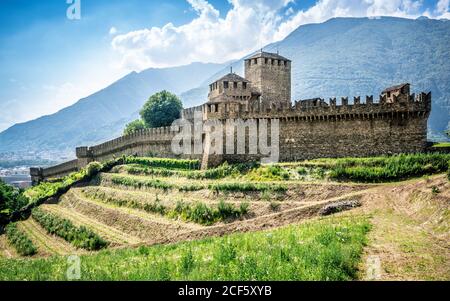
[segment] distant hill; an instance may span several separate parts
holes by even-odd
[[[265,47],[265,51],[279,52],[293,61],[293,100],[317,97],[328,97],[377,95],[384,87],[404,82],[410,82],[414,91],[433,91],[433,109],[430,121],[429,138],[443,137],[441,133],[449,125],[450,113],[450,21],[426,19],[422,18],[416,20],[386,17],[376,19],[360,18],[336,18],[320,24],[311,24],[300,27],[282,41]],[[185,107],[201,104],[207,100],[208,84],[228,72],[230,64],[203,64],[197,63],[182,67],[162,69],[151,69],[138,73],[132,73],[104,89],[55,114],[24,123],[15,125],[0,134],[0,152],[26,152],[56,150],[73,152],[74,147],[78,145],[89,145],[110,139],[120,134],[125,124],[138,116],[138,111],[147,98],[155,92],[164,89],[180,94]],[[243,59],[233,63],[233,69],[238,73],[243,74]]]
[[[110,139],[121,134],[125,124],[138,116],[138,112],[150,95],[158,91],[166,89],[178,94],[191,88],[202,84],[204,80],[225,66],[218,64],[208,64],[196,63],[186,66],[162,69],[149,69],[139,73],[133,72],[104,89],[86,98],[80,100],[75,104],[49,116],[44,116],[35,120],[15,125],[0,134],[0,152],[41,152],[59,150],[63,152],[73,152],[76,145],[89,145]]]
[[[289,58],[293,61],[292,83],[294,100],[316,97],[328,97],[377,95],[384,88],[394,84],[410,82],[414,91],[433,91],[433,111],[430,120],[430,137],[440,133],[449,125],[450,117],[450,29],[450,21],[426,19],[422,18],[417,20],[387,17],[377,19],[359,18],[336,18],[321,24],[313,24],[301,26],[282,41],[265,47],[264,51],[280,52],[280,54]],[[185,104],[198,105],[207,97],[208,87],[206,83],[181,95]],[[238,73],[243,74],[243,60],[234,63],[233,68]],[[208,82],[230,71],[228,66],[207,81]]]

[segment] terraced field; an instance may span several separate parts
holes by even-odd
[[[77,254],[83,256],[89,267],[83,279],[166,279],[165,270],[169,265],[173,279],[185,279],[186,275],[180,272],[187,265],[196,263],[199,270],[188,279],[216,279],[216,274],[224,273],[224,279],[248,279],[235,267],[236,259],[230,259],[229,264],[234,276],[230,276],[221,269],[204,271],[205,266],[199,262],[208,262],[217,256],[216,268],[223,266],[222,256],[230,256],[227,244],[232,239],[240,249],[242,264],[247,264],[244,258],[266,252],[273,262],[272,270],[263,272],[264,266],[251,268],[252,273],[262,272],[256,279],[265,279],[265,273],[275,273],[271,279],[364,279],[368,277],[364,272],[371,256],[381,257],[384,269],[380,277],[384,279],[450,279],[449,231],[450,185],[446,176],[439,175],[400,182],[374,184],[334,181],[319,167],[292,163],[269,167],[258,167],[238,173],[211,173],[173,168],[149,168],[136,164],[120,165],[107,172],[100,173],[88,183],[76,185],[57,199],[52,199],[39,206],[40,213],[66,223],[64,231],[81,231],[79,235],[95,235],[107,242],[106,246],[100,244],[98,248],[78,248],[64,235],[53,229],[53,223],[45,225],[33,216],[17,223],[18,227],[33,243],[38,252],[24,262],[13,260],[21,257],[11,245],[5,235],[0,235],[0,258],[0,269],[7,271],[0,279],[22,279],[21,273],[31,273],[35,279],[64,279],[64,274],[51,272],[52,266],[59,271],[64,270],[64,256]],[[290,244],[296,261],[309,260],[304,271],[292,272],[296,265],[289,265],[285,274],[276,275],[277,265],[283,263],[287,256],[283,248]],[[291,237],[304,232],[305,238],[312,234],[310,246],[293,242]],[[341,256],[335,275],[328,268],[328,256]],[[125,268],[127,259],[135,263],[128,274],[126,269],[114,269],[108,258],[110,254],[117,264]],[[310,254],[309,247],[321,252],[336,252],[325,255],[323,263]],[[261,250],[250,241],[254,234],[267,249]],[[47,275],[37,273],[40,265],[50,266]],[[374,226],[368,235],[368,245],[361,251],[366,242],[369,221]],[[154,256],[154,266],[150,267],[144,257]],[[143,275],[141,269],[155,270],[155,275]],[[272,235],[281,235],[280,240],[272,246]],[[190,253],[195,249],[206,254],[196,256]],[[344,232],[354,238],[340,238]],[[416,248],[421,248],[421,254],[413,253]],[[348,270],[340,265],[352,265]],[[312,268],[311,274],[302,274]],[[104,265],[97,267],[96,260]],[[357,275],[357,262],[360,266]]]
[[[57,201],[40,206],[41,210],[65,219],[78,227],[83,226],[87,227],[109,243],[109,248],[120,248],[128,246],[149,245],[196,239],[212,236],[220,236],[237,231],[244,232],[280,226],[300,221],[317,214],[326,205],[340,201],[357,200],[369,189],[375,185],[345,184],[319,181],[314,183],[297,180],[285,180],[265,181],[263,187],[258,183],[234,177],[227,177],[221,180],[201,179],[189,179],[182,174],[162,176],[131,175],[125,167],[118,166],[109,173],[102,173],[88,185],[72,188]],[[38,250],[36,257],[44,256],[86,253],[87,251],[74,248],[71,244],[56,236],[49,234],[31,217],[27,220],[19,223],[19,227],[24,230],[35,244]],[[223,212],[229,212],[229,216],[223,215],[219,218],[206,219],[220,206],[224,206]],[[209,222],[204,223],[202,218],[195,219],[186,217],[187,213],[179,210],[183,206],[188,208],[188,212],[195,212]],[[18,256],[2,242],[2,252],[12,257]],[[235,189],[233,184],[249,183],[250,187],[243,190]],[[226,184],[233,187],[220,190],[213,187],[218,184]],[[244,214],[235,213],[245,207]],[[130,180],[121,182],[116,179]]]

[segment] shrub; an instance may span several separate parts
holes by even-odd
[[[248,173],[246,177],[250,180],[255,181],[266,181],[268,180],[272,181],[289,180],[290,177],[288,172],[284,169],[281,167],[277,165],[271,165],[269,166],[264,166],[254,169],[253,169]]]
[[[450,180],[450,161],[448,161],[448,169],[447,174],[449,182]]]
[[[306,174],[308,173],[306,168],[304,167],[300,167],[297,169],[297,173],[302,176],[308,175]]]
[[[217,207],[213,208],[203,203],[197,203],[193,206],[189,204],[182,201],[178,201],[174,209],[170,212],[168,214],[169,217],[174,218],[181,217],[182,220],[190,221],[204,225],[211,225],[219,221],[230,219],[234,219],[239,218],[248,213],[249,209],[248,203],[241,203],[238,209],[234,205],[225,203],[222,199],[219,203]]]
[[[92,162],[88,164],[86,168],[86,174],[88,178],[92,178],[98,174],[99,173],[100,173],[103,167],[103,166],[101,163],[97,162]]]
[[[164,190],[168,190],[175,187],[171,184],[170,183],[164,182],[158,179],[139,179],[126,176],[118,175],[114,175],[111,177],[111,181],[113,184],[126,186],[133,187],[139,189],[143,187],[150,188],[160,189]]]
[[[32,217],[45,229],[50,233],[58,236],[73,244],[75,247],[90,250],[98,250],[105,247],[109,244],[95,233],[83,226],[79,227],[74,226],[71,221],[59,217],[53,214],[45,212],[37,207],[32,210]]]
[[[20,255],[25,256],[29,256],[33,255],[37,253],[37,249],[32,242],[23,231],[19,230],[16,223],[12,223],[6,226],[6,235],[9,241],[14,247]]]
[[[269,191],[280,192],[284,192],[287,190],[287,186],[279,184],[254,183],[245,182],[233,182],[229,183],[215,183],[209,185],[209,189],[217,193],[222,191],[223,192],[262,192]]]
[[[270,206],[271,210],[276,211],[278,211],[280,207],[280,203],[275,201],[271,201],[270,204]]]
[[[218,205],[217,210],[217,217],[221,219],[226,219],[231,217],[236,218],[240,216],[242,214],[241,213],[240,209],[235,208],[232,204],[224,202],[225,201],[221,200]]]
[[[190,210],[189,214],[188,219],[196,223],[202,224],[205,225],[210,225],[214,223],[215,219],[214,211],[208,206],[206,204],[202,203],[198,203],[194,205],[194,207]]]
[[[156,158],[134,157],[127,157],[125,164],[137,164],[148,167],[156,167],[174,169],[196,170],[200,168],[200,160],[182,160],[178,159]]]

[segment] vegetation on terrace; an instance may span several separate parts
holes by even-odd
[[[89,229],[83,226],[77,227],[70,221],[48,212],[43,211],[39,208],[34,208],[32,212],[32,218],[38,222],[48,233],[56,235],[71,243],[76,247],[88,250],[98,250],[107,246],[108,242]]]
[[[222,200],[217,206],[211,206],[202,202],[196,202],[192,204],[179,200],[173,208],[162,204],[157,195],[153,202],[143,202],[137,198],[135,199],[125,199],[109,195],[100,190],[83,190],[84,195],[94,200],[115,205],[121,207],[142,210],[150,213],[154,213],[171,218],[176,219],[180,218],[185,221],[189,221],[204,225],[211,225],[217,222],[237,219],[242,217],[248,213],[248,203],[242,202],[238,208],[232,204],[227,203]]]
[[[15,248],[18,253],[23,256],[30,256],[36,254],[37,249],[31,240],[27,236],[23,231],[18,228],[17,223],[9,223],[6,228],[6,235],[10,244]]]
[[[81,256],[82,269],[81,280],[258,280],[352,280],[356,278],[358,265],[363,248],[366,243],[366,235],[371,227],[367,216],[347,218],[341,217],[327,218],[267,231],[233,234],[218,238],[212,238],[169,245],[161,245],[134,249],[108,250],[89,255]],[[0,280],[15,280],[19,279],[36,280],[65,280],[67,261],[66,257],[51,257],[24,261],[0,259]]]

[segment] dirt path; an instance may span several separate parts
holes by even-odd
[[[438,176],[428,180],[418,180],[383,186],[374,191],[363,198],[364,207],[343,214],[368,214],[372,216],[373,229],[369,234],[369,243],[365,250],[363,259],[360,268],[359,278],[369,280],[450,280],[450,242],[449,238],[450,228],[448,228],[450,203],[449,193],[450,185],[444,176]],[[433,193],[432,187],[441,187],[441,193]]]

